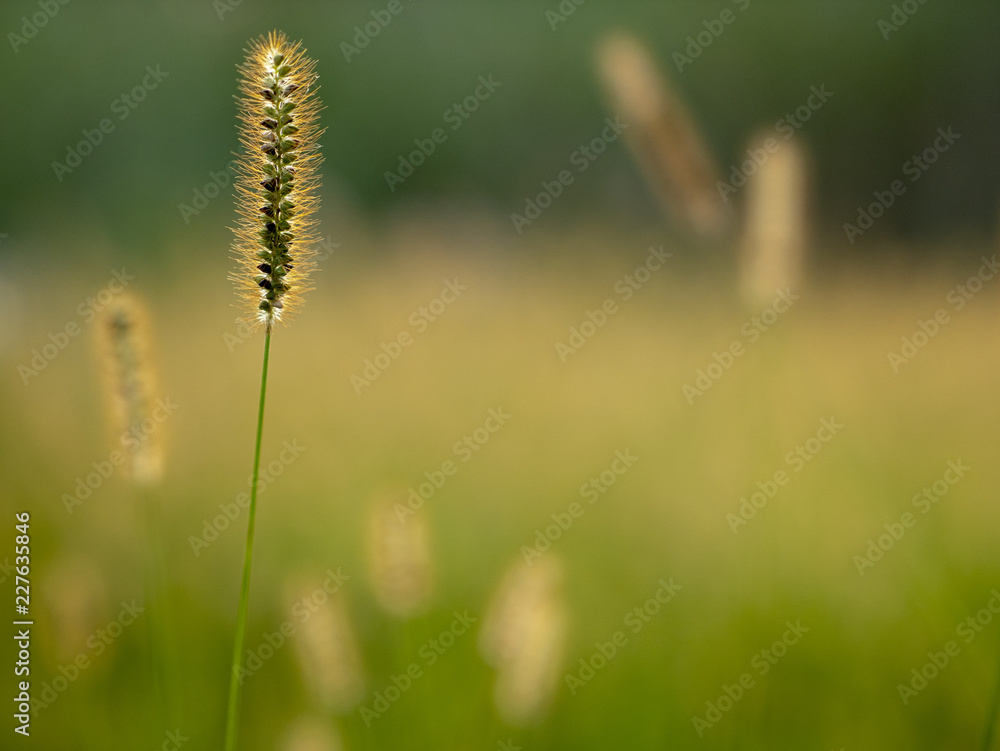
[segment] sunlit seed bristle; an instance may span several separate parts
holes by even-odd
[[[233,249],[241,268],[233,276],[253,311],[253,319],[269,328],[295,307],[307,287],[312,255],[311,246],[316,240],[314,215],[317,204],[318,169],[320,162],[315,63],[306,56],[299,43],[292,43],[278,31],[252,42],[241,68],[240,139],[245,151],[240,155],[237,185],[239,220]]]

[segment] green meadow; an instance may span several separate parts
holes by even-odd
[[[241,741],[245,749],[283,748],[289,728],[305,716],[336,733],[347,750],[407,745],[458,748],[742,747],[747,748],[933,748],[980,743],[997,677],[997,598],[994,434],[997,306],[989,282],[958,311],[946,297],[981,266],[973,259],[921,270],[831,265],[810,277],[778,315],[738,304],[734,275],[693,262],[700,250],[649,235],[594,230],[555,237],[541,231],[508,252],[487,257],[481,247],[504,241],[486,225],[465,237],[428,221],[371,241],[394,247],[376,264],[365,246],[345,246],[326,259],[298,320],[277,330],[261,459],[266,485],[260,494]],[[77,488],[113,451],[92,330],[75,309],[112,277],[66,268],[24,304],[31,314],[5,354],[1,461],[11,508],[31,510],[34,696],[41,699],[30,737],[36,748],[156,748],[148,665],[149,611],[118,629],[123,603],[145,606],[142,498],[117,469],[85,498]],[[197,748],[219,747],[246,518],[238,496],[247,490],[261,336],[238,331],[224,262],[206,261],[180,292],[187,256],[127,267],[129,291],[147,298],[166,417],[155,426],[165,444],[166,472],[158,489],[170,611],[174,727]],[[493,673],[477,653],[477,635],[488,600],[509,563],[559,559],[568,626],[552,705],[532,727],[510,727],[492,709]],[[427,613],[404,622],[384,614],[373,599],[362,534],[370,500],[386,486],[429,495],[418,507],[430,530],[435,590]],[[360,648],[365,687],[354,707],[331,714],[312,701],[295,649],[300,627],[284,593],[291,578],[337,574]],[[16,369],[70,320],[81,332],[26,385]],[[943,307],[949,320],[895,372],[890,357]],[[614,288],[661,244],[672,256],[627,298]],[[570,355],[557,346],[610,298],[616,309]],[[437,641],[458,613],[478,620],[440,649]],[[418,675],[390,703],[385,696],[415,664]],[[406,331],[410,345],[383,348]],[[451,282],[450,302],[433,304]]]

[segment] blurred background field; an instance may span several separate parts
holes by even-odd
[[[931,275],[865,270],[832,275],[822,289],[812,289],[693,406],[680,391],[738,332],[748,313],[732,302],[731,279],[704,278],[681,266],[660,273],[566,364],[553,348],[632,263],[606,260],[604,239],[587,232],[561,250],[576,261],[525,258],[488,263],[441,238],[435,256],[401,253],[370,271],[359,248],[328,264],[301,319],[277,336],[263,459],[274,459],[287,439],[306,449],[262,495],[249,645],[289,617],[282,589],[291,575],[342,568],[368,675],[365,703],[417,655],[390,651],[401,630],[373,602],[362,542],[369,501],[387,484],[413,488],[452,454],[452,444],[481,425],[490,407],[501,407],[513,417],[426,504],[437,581],[432,609],[409,626],[415,645],[447,628],[455,609],[481,614],[506,565],[580,495],[579,486],[611,465],[616,450],[631,450],[638,462],[544,554],[562,558],[571,626],[565,661],[567,674],[671,576],[684,588],[587,686],[571,696],[562,678],[551,717],[522,744],[538,747],[697,745],[690,720],[797,618],[811,631],[705,738],[715,744],[874,748],[893,741],[917,747],[977,738],[995,673],[996,628],[987,629],[907,707],[895,688],[988,599],[997,582],[994,437],[995,301],[982,296],[897,376],[884,355],[963,273],[953,268]],[[164,528],[184,692],[183,730],[205,747],[217,746],[244,528],[236,523],[196,557],[190,539],[246,486],[260,337],[229,351],[222,335],[233,327],[228,295],[215,293],[226,266],[215,260],[187,294],[205,304],[177,307],[170,284],[150,289],[164,393],[180,406],[164,427],[169,469],[163,484]],[[59,640],[58,603],[73,595],[47,583],[47,573],[61,566],[92,568],[102,592],[84,634],[115,618],[121,601],[143,596],[135,493],[121,477],[112,478],[69,516],[58,499],[110,451],[97,367],[85,334],[26,387],[6,368],[3,470],[15,506],[32,509],[40,609],[38,665],[49,677],[77,651]],[[492,747],[519,731],[488,725],[491,677],[469,638],[457,644],[372,730],[378,747],[410,738],[456,747]],[[129,736],[139,748],[145,709],[142,628],[136,626],[35,721],[39,747],[56,747],[72,736],[80,748],[102,748]],[[310,704],[292,650],[285,648],[247,683],[247,748],[268,748]],[[421,306],[455,275],[470,289],[360,396],[348,380]],[[967,477],[862,578],[852,560],[958,457],[972,467]],[[734,536],[725,516],[785,463],[784,454],[812,436],[825,416],[845,426],[799,476]],[[54,312],[35,317],[23,342],[37,342],[62,319]],[[341,721],[344,736],[370,740],[356,710]],[[60,299],[84,299],[89,288],[64,279]]]
[[[3,514],[32,512],[33,690],[39,695],[82,653],[92,661],[32,722],[31,749],[157,748],[178,728],[186,748],[220,748],[246,520],[245,511],[205,547],[191,544],[248,485],[262,340],[239,329],[227,254],[234,215],[229,185],[186,221],[182,209],[234,150],[234,67],[248,38],[279,25],[319,60],[326,131],[320,272],[300,316],[274,336],[263,449],[265,468],[288,442],[304,447],[260,497],[247,647],[255,649],[293,617],[290,602],[338,570],[349,577],[337,597],[356,635],[363,687],[331,709],[311,684],[328,667],[302,626],[245,681],[241,749],[513,748],[967,748],[981,742],[998,673],[998,627],[987,606],[1000,582],[997,554],[997,293],[992,279],[958,312],[945,299],[997,251],[997,5],[988,3],[926,4],[887,41],[875,25],[891,5],[754,3],[681,75],[670,56],[731,4],[585,3],[552,29],[543,4],[404,3],[402,13],[350,64],[339,49],[372,9],[358,4],[236,4],[220,19],[212,3],[67,5],[23,48],[3,51],[7,99],[30,103],[30,115],[0,124],[14,148],[0,186],[0,468]],[[521,235],[509,220],[600,128],[610,111],[594,74],[594,48],[615,28],[635,32],[685,101],[724,176],[757,130],[802,104],[810,86],[826,84],[837,93],[795,137],[809,157],[809,237],[798,301],[753,343],[740,331],[765,305],[741,301],[741,214],[722,239],[697,239],[664,216],[624,143],[616,143]],[[166,469],[159,489],[177,706],[164,727],[150,692],[149,610],[99,651],[94,647],[127,602],[146,603],[143,496],[117,471],[69,514],[64,497],[114,449],[95,343],[97,326],[80,313],[123,268],[149,309],[160,393],[178,406],[161,427]],[[559,566],[566,625],[549,706],[521,728],[494,707],[495,675],[478,646],[491,597],[508,569],[574,501],[585,509],[531,567]],[[428,529],[434,586],[425,612],[405,621],[388,615],[375,596],[365,541],[371,505],[390,488],[405,494],[451,458],[459,468],[419,511]],[[492,72],[504,86],[394,193],[382,174],[441,122],[441,112]],[[949,123],[963,138],[853,245],[841,228]],[[109,103],[159,62],[171,75],[62,183],[49,164],[109,112]],[[736,534],[726,518],[828,419],[845,426]],[[855,559],[958,459],[971,469],[862,575]],[[952,317],[897,374],[887,357],[941,307]],[[620,308],[565,362],[555,348],[610,296]],[[692,404],[683,390],[736,339],[747,351]],[[415,339],[361,394],[351,381],[403,330]],[[905,704],[898,690],[952,639],[961,652]],[[612,289],[661,246],[673,256],[625,302]],[[430,666],[420,649],[454,623],[456,610],[479,620]],[[609,468],[620,450],[638,458],[592,506],[580,486]],[[512,415],[466,462],[453,446],[482,426],[492,408]],[[425,331],[411,322],[451,279],[468,287]],[[362,714],[414,662],[423,674],[372,723]],[[755,684],[701,734],[694,722],[747,672]],[[786,632],[786,621],[809,629],[763,676],[752,661]],[[568,680],[620,629],[628,642],[581,687]],[[26,378],[23,368],[71,321],[81,329],[41,371]],[[655,596],[664,579],[682,589],[635,633],[628,615]],[[983,609],[989,619],[968,643],[956,629]],[[5,7],[2,28],[16,29],[32,4]]]

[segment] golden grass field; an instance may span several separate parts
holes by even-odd
[[[740,304],[728,250],[691,248],[663,237],[593,227],[559,235],[538,226],[513,243],[509,227],[402,224],[358,236],[327,258],[299,318],[274,334],[262,457],[266,467],[290,440],[305,448],[259,496],[248,647],[287,620],[287,582],[338,567],[351,578],[343,588],[365,664],[364,706],[462,611],[481,616],[505,568],[614,461],[616,451],[631,451],[636,462],[542,554],[562,560],[569,627],[553,705],[536,726],[511,728],[491,710],[492,672],[477,655],[475,634],[461,637],[369,729],[356,707],[333,717],[312,703],[293,649],[282,647],[244,686],[242,746],[247,749],[323,748],[289,740],[288,727],[304,715],[337,732],[345,748],[549,749],[608,748],[968,748],[980,742],[998,669],[998,625],[989,622],[967,642],[955,629],[986,606],[1000,583],[996,374],[1000,369],[997,292],[989,283],[897,374],[886,359],[978,266],[991,247],[938,248],[938,266],[838,261],[832,250],[810,274],[794,305],[752,344],[739,332],[756,313]],[[148,301],[161,391],[178,405],[162,426],[167,468],[159,491],[180,703],[174,723],[196,749],[220,747],[246,512],[195,556],[190,540],[248,485],[263,336],[232,344],[237,310],[222,249],[174,247],[155,260],[105,261],[25,272],[16,287],[21,314],[2,352],[0,454],[8,524],[17,510],[32,512],[36,685],[51,680],[81,652],[93,661],[33,722],[34,748],[152,748],[143,618],[96,656],[86,638],[116,617],[122,601],[143,600],[144,542],[134,489],[116,473],[70,514],[60,499],[113,449],[90,325],[25,386],[17,370],[123,265],[136,277],[128,289]],[[363,541],[368,504],[384,487],[414,488],[449,458],[459,469],[425,504],[436,579],[431,609],[404,626],[381,612],[371,594]],[[675,254],[565,363],[554,349],[659,244]],[[725,516],[777,470],[790,470],[792,480],[734,534]],[[681,390],[736,338],[747,344],[745,354],[692,405]],[[908,509],[917,522],[861,577],[854,559]],[[350,378],[403,330],[414,340],[360,395]],[[905,705],[897,688],[951,639],[961,651]],[[960,458],[970,469],[925,515],[910,499]],[[566,679],[619,629],[628,637],[613,658],[572,693]],[[409,319],[455,278],[468,288],[421,334]],[[844,425],[797,473],[784,457],[816,433],[825,418]],[[512,417],[464,462],[453,445],[480,427],[493,407]],[[754,682],[700,737],[694,721],[746,672]],[[788,620],[809,631],[761,676],[752,659],[784,634]],[[626,618],[672,577],[682,589],[635,633]]]

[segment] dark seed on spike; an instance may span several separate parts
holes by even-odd
[[[261,279],[258,281],[258,285],[263,288],[268,290],[272,289],[272,283],[267,279]]]
[[[274,216],[274,211],[273,207],[269,205],[259,207],[259,211],[267,216],[272,217]]]
[[[269,89],[260,89],[259,94],[268,100],[273,100],[273,92]]]
[[[272,271],[272,267],[267,263],[261,263],[256,267],[261,271],[266,274],[270,274]]]
[[[272,130],[276,128],[278,124],[276,119],[270,118],[266,118],[260,122],[262,127]]]
[[[278,182],[277,178],[272,178],[268,180],[262,181],[261,180],[260,184],[266,191],[270,192],[274,192],[278,186]]]

